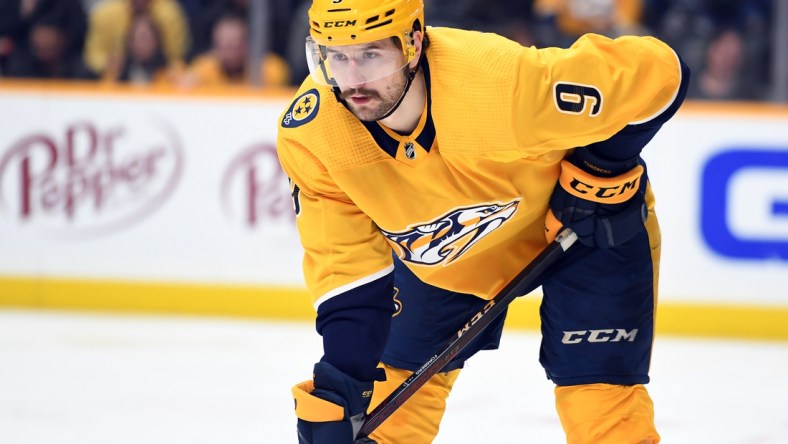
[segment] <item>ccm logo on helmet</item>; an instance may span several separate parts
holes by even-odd
[[[634,342],[638,329],[633,329],[629,331],[625,329],[601,329],[599,330],[591,330],[565,331],[561,342],[565,344],[577,344],[583,342],[597,343],[608,342],[620,342],[623,340],[630,342]]]
[[[355,26],[357,22],[357,20],[347,20],[343,21],[334,21],[324,22],[323,25],[324,28],[333,28],[342,27]]]

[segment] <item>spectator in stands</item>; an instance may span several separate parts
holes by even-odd
[[[743,99],[762,97],[767,84],[771,61],[771,53],[769,43],[771,32],[769,24],[772,7],[770,0],[751,0],[744,2],[729,0],[696,0],[689,2],[673,2],[663,13],[656,29],[656,34],[680,53],[695,75],[689,96],[698,98],[704,95],[700,86],[701,79],[706,71],[710,69],[717,70],[732,69],[732,66],[722,67],[733,63],[733,57],[741,58],[737,70],[735,83],[739,85],[732,90],[732,98]],[[711,42],[720,38],[724,39],[716,43]],[[741,43],[743,44],[740,50],[735,48]],[[740,51],[739,56],[733,55]],[[722,75],[717,73],[712,76]],[[726,57],[732,58],[726,61]]]
[[[116,64],[124,59],[127,39],[133,17],[140,14],[150,15],[161,36],[163,51],[168,64],[173,67],[182,63],[189,45],[190,36],[185,15],[176,0],[107,0],[97,5],[90,15],[88,31],[84,54],[85,61],[89,68],[102,75],[111,63]]]
[[[123,82],[140,85],[162,85],[173,84],[178,71],[183,67],[169,65],[165,57],[160,34],[152,18],[147,15],[141,14],[134,17],[132,22],[127,41],[124,60],[116,62],[111,62],[104,74],[103,79],[110,82]]]
[[[213,45],[211,51],[196,57],[179,83],[184,87],[207,86],[219,86],[249,84],[251,73],[248,66],[249,53],[248,48],[248,26],[245,18],[234,15],[227,15],[222,17],[216,22],[213,32]],[[290,79],[289,69],[284,59],[270,52],[262,58],[260,70],[260,85],[266,87],[277,87],[289,85]]]
[[[196,14],[195,20],[192,25],[193,35],[193,45],[191,53],[194,56],[202,54],[211,50],[213,43],[213,31],[219,18],[232,15],[248,19],[250,10],[250,4],[249,0],[202,0],[200,9]]]
[[[7,76],[38,79],[83,79],[92,78],[91,72],[87,70],[78,54],[70,52],[71,38],[67,29],[57,16],[49,15],[37,20],[30,28],[28,46],[17,50],[10,56],[7,69]]]
[[[641,24],[642,0],[586,0],[582,1],[564,0],[535,0],[534,5],[535,14],[543,25],[548,24],[547,28],[542,26],[542,37],[549,46],[555,46],[566,47],[572,44],[577,38],[586,33],[597,33],[613,38],[623,35],[642,35],[647,32]],[[543,30],[552,28],[554,32],[547,32]]]
[[[742,73],[745,46],[741,33],[734,29],[730,28],[722,30],[710,41],[706,52],[705,63],[701,71],[693,77],[688,92],[688,97],[709,100],[750,100],[756,98],[755,91],[748,85],[743,82]]]
[[[0,0],[0,77],[7,68],[7,64],[14,52],[18,52],[30,55],[29,38],[32,34],[31,29],[34,23],[40,23],[44,21],[56,24],[68,37],[68,43],[65,47],[66,52],[76,54],[81,52],[84,41],[86,29],[86,18],[84,9],[80,0]]]

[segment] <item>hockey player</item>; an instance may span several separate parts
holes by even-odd
[[[305,45],[311,73],[280,120],[278,151],[281,165],[290,178],[297,223],[305,254],[302,267],[317,312],[316,327],[323,340],[324,354],[314,367],[312,379],[294,387],[299,442],[316,444],[366,442],[405,444],[429,443],[436,436],[448,396],[466,359],[479,350],[497,348],[504,319],[500,318],[367,438],[356,436],[367,412],[448,342],[458,329],[542,250],[558,225],[574,228],[580,241],[543,279],[541,364],[554,384],[557,411],[569,443],[658,443],[652,403],[646,388],[654,328],[660,238],[652,195],[640,151],[683,102],[689,71],[672,49],[654,38],[583,36],[569,49],[523,47],[500,36],[447,28],[425,28],[423,0],[313,0],[309,14],[311,33]]]

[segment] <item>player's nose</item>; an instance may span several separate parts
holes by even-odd
[[[367,79],[363,69],[356,61],[351,61],[349,64],[348,69],[346,73],[346,79],[347,85],[354,88],[358,88],[367,82]]]

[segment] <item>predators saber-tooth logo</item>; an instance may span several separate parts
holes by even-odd
[[[506,203],[487,203],[454,209],[447,213],[429,222],[415,224],[400,232],[381,231],[391,243],[395,245],[401,260],[422,265],[433,265],[440,264],[447,265],[457,259],[481,239],[503,225],[516,211],[519,203],[519,199]]]

